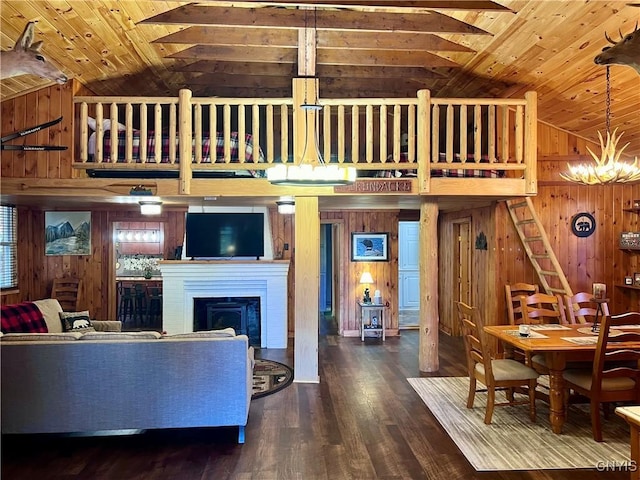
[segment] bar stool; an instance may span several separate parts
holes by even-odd
[[[147,299],[146,318],[150,323],[155,325],[155,322],[159,319],[161,325],[162,315],[162,308],[163,304],[162,293],[162,287],[152,286],[154,287],[148,287],[147,292]]]
[[[144,324],[144,315],[147,309],[147,287],[144,285],[137,282],[134,286],[134,312],[133,314],[137,321],[140,325]]]
[[[118,306],[118,313],[117,318],[121,321],[123,325],[129,320],[134,320],[135,300],[135,293],[133,287],[120,284],[118,288],[119,305]]]

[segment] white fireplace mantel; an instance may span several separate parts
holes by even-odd
[[[214,297],[260,297],[261,348],[287,348],[287,283],[289,262],[281,260],[271,261],[260,260],[252,261],[219,260],[207,261],[191,260],[193,261],[163,261],[159,263],[163,281],[163,330],[170,334],[193,332],[194,320],[194,299]]]

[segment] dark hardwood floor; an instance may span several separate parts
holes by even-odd
[[[628,473],[617,472],[601,473],[591,470],[511,472],[475,472],[405,379],[421,375],[418,369],[418,330],[403,330],[401,337],[388,337],[385,343],[375,338],[344,338],[333,335],[334,325],[322,325],[319,353],[320,384],[295,384],[276,394],[253,400],[244,445],[235,444],[237,429],[197,429],[148,431],[139,435],[112,437],[10,436],[2,437],[2,480],[44,479],[89,479],[93,480],[150,479],[250,479],[267,480],[298,479],[302,480],[383,479],[460,479],[511,480],[628,479]],[[441,335],[440,376],[464,375],[461,339]],[[293,348],[278,350],[260,350],[257,355],[292,365]]]

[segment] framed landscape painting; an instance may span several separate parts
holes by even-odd
[[[352,233],[351,258],[352,261],[388,261],[388,233]]]
[[[62,255],[89,255],[91,252],[91,212],[73,212],[53,211],[51,212],[45,212],[45,255],[49,256]]]

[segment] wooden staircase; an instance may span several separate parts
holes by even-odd
[[[506,200],[507,208],[526,252],[538,276],[544,290],[547,294],[574,295],[561,267],[551,247],[549,240],[529,197]]]

